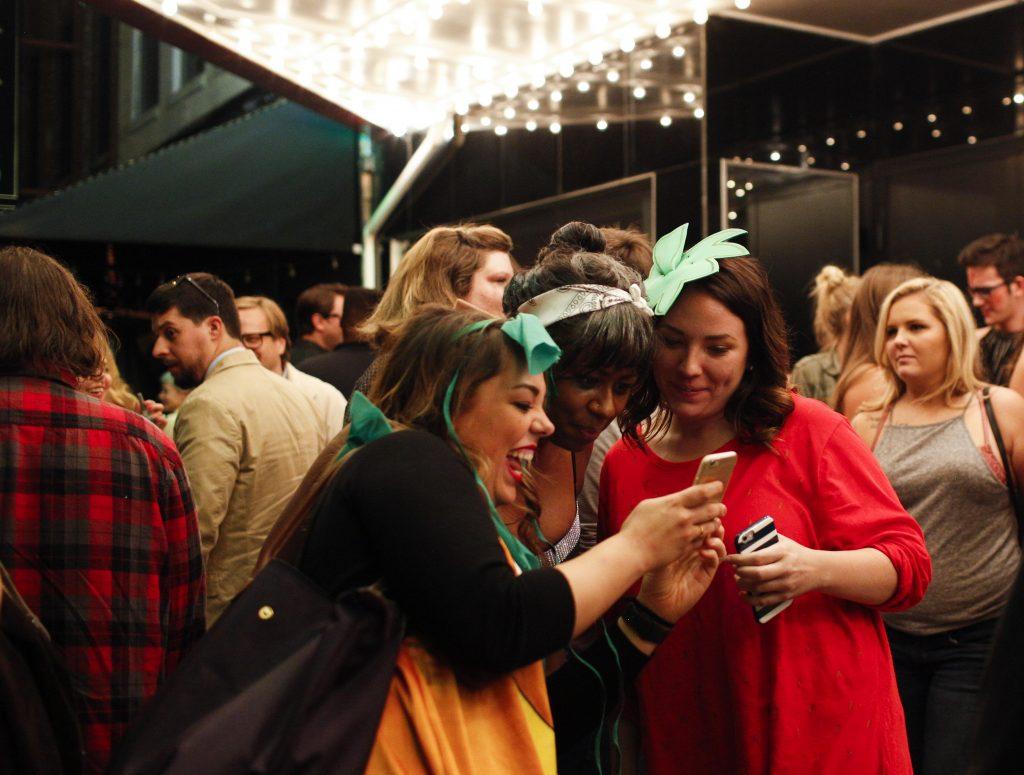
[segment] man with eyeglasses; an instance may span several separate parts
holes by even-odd
[[[1024,361],[1020,357],[1024,344],[1024,242],[1018,236],[995,233],[978,238],[963,249],[958,258],[958,263],[966,269],[968,294],[973,305],[983,317],[986,327],[979,331],[984,378],[994,384],[1011,387],[1024,395]]]
[[[264,540],[307,470],[328,440],[306,396],[289,382],[263,368],[253,351],[242,346],[239,318],[232,289],[215,275],[195,273],[181,276],[156,288],[146,303],[156,337],[152,353],[170,371],[180,388],[194,388],[179,410],[173,434],[196,500],[202,550],[207,572],[206,620],[209,626],[248,582]]]
[[[289,360],[290,339],[287,320],[279,305],[270,298],[262,296],[243,296],[236,299],[240,322],[242,344],[254,353],[265,368],[289,381],[310,399],[317,414],[317,421],[323,425],[327,439],[332,438],[342,430],[347,401],[337,388],[296,368]]]
[[[345,286],[337,283],[322,283],[306,289],[299,296],[296,302],[296,327],[299,337],[292,347],[290,361],[297,366],[301,366],[302,362],[312,356],[332,351],[344,341],[342,322]]]

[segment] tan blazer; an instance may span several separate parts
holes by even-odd
[[[285,379],[263,368],[252,351],[239,350],[226,354],[179,408],[174,434],[195,498],[207,578],[207,625],[212,624],[235,595],[247,584],[264,540],[305,473],[326,442],[324,427],[309,399]]]

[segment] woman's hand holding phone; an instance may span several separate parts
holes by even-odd
[[[704,541],[698,551],[647,573],[643,578],[637,600],[668,622],[676,622],[698,602],[710,585],[726,552],[723,528],[720,523]]]
[[[641,568],[646,572],[680,560],[691,559],[703,548],[706,540],[721,528],[721,519],[725,513],[725,506],[721,503],[722,483],[713,483],[695,486],[666,496],[644,500],[637,505],[623,524],[620,534],[632,542],[641,555]]]
[[[744,554],[729,554],[724,560],[734,566],[736,580],[745,601],[759,607],[765,607],[796,598],[819,587],[821,576],[817,561],[818,552],[780,534],[777,543],[755,552]]]

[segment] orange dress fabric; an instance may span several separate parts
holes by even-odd
[[[394,676],[366,771],[367,775],[459,775],[509,773],[520,775],[554,775],[556,771],[555,739],[542,662],[535,662],[480,686],[471,687],[460,683],[451,667],[433,655],[414,638],[409,637],[400,648]]]

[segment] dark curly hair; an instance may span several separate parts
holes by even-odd
[[[638,427],[656,408],[659,400],[651,369],[655,344],[651,317],[629,304],[619,304],[594,314],[576,315],[548,326],[549,334],[563,350],[563,356],[555,368],[556,377],[609,369],[627,369],[637,372],[637,386],[618,421],[624,436],[639,441]],[[602,253],[573,252],[564,246],[548,252],[543,260],[530,270],[514,277],[506,289],[503,301],[506,314],[513,315],[521,304],[536,296],[559,287],[576,284],[598,284],[626,290],[642,281],[636,272]],[[564,226],[556,235],[578,224]]]
[[[720,259],[718,273],[687,284],[682,295],[703,292],[722,304],[743,322],[749,346],[746,369],[739,385],[726,404],[725,417],[733,426],[741,443],[772,443],[795,406],[788,384],[790,357],[786,324],[761,261],[753,257]],[[671,414],[666,408],[648,430],[648,434],[657,434],[667,429]]]

